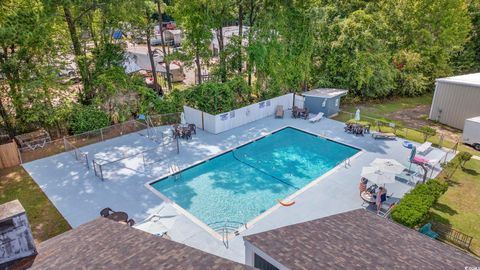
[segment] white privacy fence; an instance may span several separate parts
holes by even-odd
[[[184,105],[184,110],[185,118],[188,123],[192,123],[206,131],[216,134],[229,130],[266,117],[273,115],[277,106],[278,105],[282,105],[285,110],[292,109],[294,98],[292,93],[281,96],[246,106],[229,112],[213,115]],[[296,96],[295,101],[295,106],[302,108],[303,106],[303,97],[299,96]]]

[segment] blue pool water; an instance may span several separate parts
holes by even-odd
[[[276,199],[284,199],[336,166],[345,159],[355,154],[360,150],[289,127],[262,138],[182,171],[179,178],[169,177],[155,182],[150,185],[206,224],[223,221],[233,221],[246,223],[278,203]]]

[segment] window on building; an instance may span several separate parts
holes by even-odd
[[[260,256],[255,253],[254,256],[254,267],[259,269],[262,270],[279,270],[278,268],[274,266],[270,263],[264,259]]]
[[[339,99],[338,97],[335,101],[335,106],[338,107],[339,105]]]

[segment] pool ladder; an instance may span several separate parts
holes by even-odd
[[[176,180],[180,179],[181,177],[180,169],[179,168],[176,164],[172,164],[169,168],[169,170],[171,174],[174,178]]]
[[[245,223],[234,221],[220,221],[218,222],[209,223],[208,226],[218,233],[222,236],[222,241],[227,249],[229,248],[229,244],[228,239],[230,234],[232,233],[236,236],[240,235],[238,229],[243,226],[247,229],[247,225]]]
[[[350,158],[348,158],[344,159],[341,163],[343,163],[345,168],[348,168],[350,165],[351,167]]]

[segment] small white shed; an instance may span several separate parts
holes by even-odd
[[[470,74],[445,78],[440,78],[436,80],[436,84],[435,91],[429,116],[429,119],[439,122],[458,129],[463,129],[465,120],[468,118],[474,117],[480,115],[480,73],[473,73],[475,74]]]
[[[164,35],[165,43],[171,45],[175,46],[179,46],[181,43],[184,36],[183,35],[183,31],[178,29],[173,29],[175,30],[166,30],[164,31]]]

